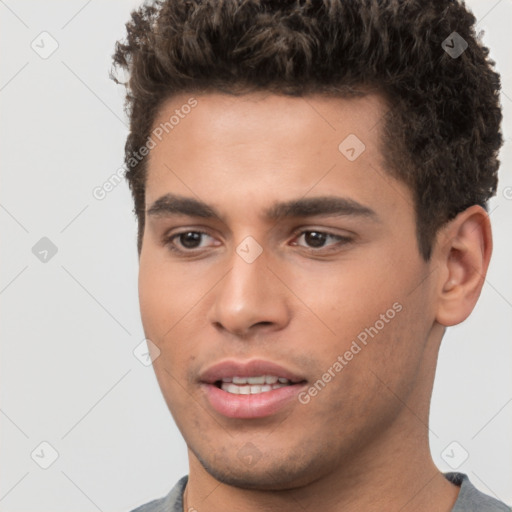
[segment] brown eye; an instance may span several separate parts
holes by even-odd
[[[353,240],[349,237],[339,235],[335,235],[331,233],[314,230],[305,230],[300,232],[297,240],[304,239],[305,244],[307,245],[295,244],[308,249],[318,249],[329,248],[338,246],[343,245],[352,241]],[[337,243],[325,245],[326,241],[335,239],[339,242]]]
[[[313,247],[322,247],[324,244],[326,240],[328,235],[327,234],[316,231],[309,231],[304,233],[304,239],[307,243],[309,245]]]
[[[184,253],[190,252],[191,253],[196,249],[206,248],[209,246],[202,244],[206,236],[213,239],[214,238],[206,233],[192,230],[183,231],[164,238],[164,245],[166,246],[172,251]]]
[[[201,240],[202,233],[191,231],[183,233],[176,235],[183,247],[190,249],[197,248],[198,244]]]

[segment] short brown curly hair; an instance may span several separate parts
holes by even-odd
[[[145,187],[148,157],[132,158],[146,143],[159,109],[164,101],[178,93],[215,91],[231,94],[243,94],[260,90],[296,96],[318,93],[340,97],[376,92],[385,97],[390,108],[381,125],[383,154],[389,173],[409,186],[414,196],[419,253],[428,262],[438,228],[474,203],[487,209],[487,202],[497,189],[498,153],[503,141],[500,127],[502,116],[499,100],[500,78],[488,56],[489,52],[475,34],[475,18],[462,1],[444,0],[156,0],[133,11],[126,25],[127,36],[124,42],[116,41],[112,67],[128,72],[129,82],[120,82],[112,69],[109,77],[127,88],[125,110],[130,120],[130,130],[125,147],[126,176],[133,196],[138,224],[138,250],[140,255],[144,230]],[[462,49],[468,44],[460,56],[450,52],[450,48]]]

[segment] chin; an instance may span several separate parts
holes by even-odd
[[[278,491],[295,489],[308,484],[317,479],[320,475],[309,467],[315,464],[299,466],[290,459],[282,461],[275,460],[269,461],[259,460],[252,465],[248,465],[234,455],[235,459],[215,456],[215,464],[210,460],[206,460],[196,454],[197,458],[205,470],[218,481],[230,486],[245,489],[267,491]]]

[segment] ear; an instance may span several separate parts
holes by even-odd
[[[439,231],[435,252],[436,265],[440,269],[438,286],[436,290],[437,296],[437,304],[436,321],[445,326],[451,326],[459,324],[470,315],[480,295],[485,279],[492,251],[492,233],[488,214],[481,206],[474,205],[460,213],[444,227]]]

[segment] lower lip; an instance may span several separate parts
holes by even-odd
[[[300,390],[304,388],[306,383],[295,384],[256,394],[243,395],[235,394],[224,391],[213,384],[201,383],[202,386],[213,409],[224,416],[232,418],[257,418],[269,416],[278,412],[296,397]]]

